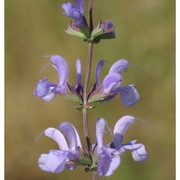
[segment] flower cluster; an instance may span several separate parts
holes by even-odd
[[[107,74],[102,82],[100,82],[100,76],[104,61],[100,60],[97,66],[96,71],[96,76],[94,85],[91,89],[91,91],[88,96],[88,103],[103,102],[108,101],[113,98],[119,93],[122,101],[124,105],[128,106],[132,105],[138,101],[140,96],[137,90],[135,89],[133,84],[128,85],[124,86],[121,86],[122,78],[121,74],[128,68],[128,61],[123,59],[122,59],[115,62],[111,67],[108,74]],[[37,83],[37,86],[34,92],[35,95],[45,100],[46,101],[50,101],[58,94],[74,101],[79,102],[80,105],[83,100],[83,85],[81,81],[82,76],[81,69],[81,64],[80,60],[76,60],[76,67],[77,71],[76,75],[77,77],[77,81],[76,85],[70,85],[68,82],[68,65],[65,59],[58,55],[53,55],[50,59],[53,66],[57,71],[58,75],[59,83],[55,84],[56,83],[49,82],[47,77]]]
[[[79,165],[86,166],[85,171],[97,171],[98,176],[110,176],[118,167],[120,165],[121,159],[120,157],[127,151],[130,150],[132,155],[133,159],[138,162],[144,161],[148,156],[144,145],[136,142],[138,140],[133,140],[127,143],[122,144],[123,138],[127,128],[135,122],[135,117],[127,115],[119,119],[115,125],[112,137],[112,141],[104,144],[103,139],[104,134],[107,124],[105,120],[101,118],[96,121],[96,144],[93,144],[92,147],[93,154],[92,159],[89,155],[82,147],[79,135],[73,125],[67,122],[63,122],[58,129],[53,128],[49,128],[44,131],[44,134],[48,137],[54,140],[59,146],[59,150],[50,150],[48,154],[42,154],[39,158],[38,164],[41,169],[48,172],[56,173],[60,173],[65,167],[71,170],[75,169]],[[65,138],[66,135],[68,142],[68,144]]]
[[[77,36],[83,38],[85,41],[97,43],[102,39],[110,39],[115,38],[115,34],[114,27],[113,23],[111,21],[107,20],[104,22],[99,22],[98,26],[91,31],[89,25],[88,27],[87,21],[84,14],[84,1],[82,0],[75,0],[75,5],[74,5],[70,2],[62,4],[62,8],[64,9],[64,13],[62,13],[75,21],[71,22],[70,23],[68,29],[65,31],[69,34]]]
[[[115,29],[113,24],[110,20],[103,21],[99,20],[98,26],[94,27],[92,17],[92,0],[89,0],[89,6],[88,10],[89,14],[89,23],[87,22],[84,11],[84,0],[75,0],[74,4],[70,2],[62,4],[63,14],[72,19],[66,31],[69,34],[81,37],[86,42],[88,42],[88,57],[87,70],[84,85],[82,82],[82,67],[81,62],[78,58],[75,63],[76,69],[76,83],[71,85],[68,77],[69,71],[68,62],[61,55],[54,55],[50,56],[50,63],[56,70],[58,74],[58,83],[50,82],[47,77],[46,77],[38,82],[34,92],[35,95],[46,101],[51,101],[58,95],[62,96],[77,103],[77,109],[82,111],[84,133],[87,144],[87,149],[85,149],[81,143],[80,137],[75,127],[70,122],[64,122],[60,124],[58,128],[49,128],[44,131],[44,135],[55,141],[58,145],[60,149],[52,149],[46,154],[41,154],[38,161],[39,168],[46,172],[56,173],[60,173],[66,168],[73,171],[77,166],[84,166],[86,172],[97,172],[95,174],[99,176],[109,176],[117,169],[121,162],[121,157],[126,151],[130,151],[134,160],[135,161],[140,162],[146,160],[148,157],[144,144],[138,143],[136,139],[123,144],[123,138],[128,127],[134,123],[136,119],[134,116],[126,115],[119,119],[115,125],[112,135],[112,139],[110,142],[104,143],[104,135],[106,128],[109,129],[107,122],[102,118],[97,119],[95,129],[96,142],[91,145],[88,123],[88,108],[93,107],[95,103],[99,103],[108,102],[118,95],[125,106],[130,106],[135,104],[140,98],[140,96],[133,84],[122,85],[123,78],[122,77],[123,73],[128,69],[128,60],[120,59],[113,63],[105,77],[101,81],[101,73],[104,63],[103,59],[97,63],[95,76],[95,80],[89,92],[88,90],[92,61],[93,45],[103,39],[110,39],[115,38]],[[94,180],[98,178],[93,178]]]

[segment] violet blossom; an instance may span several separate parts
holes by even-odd
[[[55,128],[49,128],[44,131],[44,134],[48,137],[52,139],[58,144],[59,148],[59,150],[50,150],[48,154],[41,154],[38,161],[39,167],[44,171],[55,173],[60,173],[65,167],[69,169],[69,170],[73,170],[76,166],[75,162],[79,160],[80,156],[80,148],[82,147],[80,139],[78,134],[76,130],[73,125],[67,122],[63,122],[59,127],[60,130],[59,130]],[[64,136],[64,135],[67,137],[69,144],[67,142]]]
[[[97,172],[99,176],[110,176],[113,172],[120,164],[120,157],[125,151],[130,150],[132,154],[132,156],[134,160],[139,162],[143,161],[148,158],[148,154],[147,153],[144,145],[142,144],[137,143],[136,144],[137,140],[134,140],[129,142],[125,144],[122,144],[123,138],[126,131],[128,127],[134,123],[135,119],[135,117],[126,115],[119,119],[117,123],[115,125],[113,135],[113,142],[108,143],[104,145],[103,139],[105,128],[108,127],[106,122],[105,120],[101,118],[97,120],[96,125],[96,135],[97,143],[96,154],[98,159],[99,159],[97,168]]]
[[[96,71],[96,80],[94,88],[91,93],[89,99],[90,102],[103,102],[111,100],[113,98],[119,93],[122,101],[124,105],[129,106],[134,104],[139,100],[140,96],[137,90],[135,89],[133,84],[128,85],[124,86],[121,86],[122,78],[121,74],[128,68],[128,61],[124,59],[120,59],[113,64],[110,69],[108,75],[107,74],[102,82],[100,82],[100,76],[104,61],[100,60],[97,66]]]
[[[46,77],[38,82],[35,91],[34,89],[34,94],[39,97],[45,100],[46,101],[50,101],[58,94],[70,99],[77,101],[81,101],[81,97],[80,96],[82,88],[81,87],[81,65],[80,60],[78,60],[76,61],[77,77],[77,84],[74,86],[70,85],[68,82],[68,65],[65,59],[62,57],[58,55],[52,55],[50,59],[53,67],[55,68],[58,73],[58,77],[59,83],[56,84],[56,83],[49,82],[47,77]]]
[[[76,25],[79,26],[79,25],[81,26],[85,26],[86,24],[86,20],[84,16],[84,0],[75,0],[76,5],[74,5],[70,2],[62,4],[62,8],[64,9],[64,15],[65,15],[73,19]]]

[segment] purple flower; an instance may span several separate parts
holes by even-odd
[[[39,158],[38,163],[39,167],[44,171],[55,173],[60,173],[65,167],[69,169],[69,170],[73,170],[76,166],[75,162],[80,159],[80,153],[79,149],[82,147],[80,139],[78,134],[76,130],[73,125],[67,122],[63,122],[59,127],[60,130],[53,128],[49,128],[44,131],[44,134],[55,141],[58,145],[59,146],[59,150],[50,150],[48,154],[41,154]],[[67,142],[64,136],[65,135],[68,140],[69,144]]]
[[[107,125],[104,119],[98,119],[96,123],[96,136],[97,146],[96,151],[97,159],[99,159],[97,167],[97,172],[98,176],[110,176],[113,172],[119,165],[120,163],[120,159],[119,152],[115,149],[109,147],[105,145],[104,146],[103,138],[105,130],[106,125]]]
[[[128,67],[128,61],[124,59],[120,59],[113,64],[110,69],[108,75],[107,74],[101,84],[100,80],[100,76],[103,65],[104,64],[102,60],[100,60],[97,66],[96,71],[96,80],[95,85],[89,97],[90,101],[89,99],[90,102],[95,102],[99,101],[102,102],[111,100],[113,98],[119,93],[122,101],[124,105],[128,106],[132,105],[138,101],[140,97],[139,94],[136,89],[135,89],[133,84],[128,85],[124,86],[121,86],[122,79],[121,75]]]
[[[126,150],[130,150],[132,154],[133,159],[136,161],[143,161],[147,159],[148,157],[148,155],[143,144],[136,144],[137,140],[133,140],[125,144],[122,144],[123,138],[126,131],[128,127],[134,123],[136,118],[135,117],[126,115],[127,116],[124,116],[120,119],[118,121],[115,125],[113,135],[114,133],[114,139],[113,144],[116,150],[117,150],[122,153],[126,151]]]
[[[96,134],[97,144],[96,153],[97,157],[99,160],[97,170],[98,175],[101,176],[110,176],[113,172],[120,164],[120,157],[126,150],[130,150],[132,154],[133,159],[138,162],[143,161],[148,158],[148,155],[143,144],[138,144],[136,139],[125,144],[122,144],[123,138],[126,131],[128,127],[134,123],[135,119],[135,117],[126,115],[128,116],[124,116],[120,119],[118,121],[115,125],[113,135],[113,142],[108,143],[104,145],[103,138],[106,126],[107,127],[108,127],[106,121],[102,118],[97,120],[96,125]]]
[[[68,65],[65,59],[62,57],[58,55],[52,55],[50,59],[53,67],[55,68],[58,73],[58,77],[59,83],[57,84],[49,82],[47,77],[37,83],[36,89],[34,90],[34,94],[39,97],[45,100],[46,101],[50,101],[58,94],[69,98],[78,101],[80,101],[80,96],[76,91],[78,89],[78,92],[81,93],[81,65],[80,60],[77,60],[76,62],[77,76],[77,85],[73,86],[69,85],[68,82]],[[75,92],[72,93],[71,91],[75,91]]]
[[[70,2],[62,4],[62,7],[64,10],[65,11],[64,14],[65,15],[73,19],[76,25],[78,26],[81,25],[79,26],[84,26],[86,25],[86,21],[84,15],[84,1],[82,0],[75,0],[76,6],[74,5]]]
[[[121,99],[124,105],[129,106],[130,106],[137,102],[140,98],[140,96],[137,90],[135,89],[133,84],[130,84],[130,85],[119,87],[119,91]]]

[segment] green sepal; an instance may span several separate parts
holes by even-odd
[[[86,166],[91,166],[92,161],[91,160],[88,156],[82,156],[84,157],[80,157],[82,158],[78,160],[74,163],[77,165]]]
[[[80,94],[76,91],[78,89],[76,89],[68,83],[67,84],[67,92],[65,93],[61,93],[61,97],[62,95],[63,97],[68,99],[79,103],[80,105],[82,103],[82,99]],[[80,90],[80,87],[79,88]]]
[[[84,169],[86,172],[90,172],[97,171],[98,161],[98,159],[94,156],[92,156],[92,161],[91,165],[87,167]]]
[[[91,103],[101,102],[107,100],[107,99],[111,99],[113,97],[109,94],[104,93],[101,93],[94,95],[88,99],[88,102]]]
[[[82,103],[82,101],[80,97],[71,93],[67,93],[65,94],[60,94],[65,98],[79,103]]]
[[[89,104],[99,102],[103,102],[101,101],[107,100],[112,98],[112,95],[109,93],[104,93],[103,90],[103,84],[98,85],[98,86],[95,84],[91,91],[91,92],[88,97],[88,102]]]
[[[102,34],[96,38],[96,40],[107,39],[112,39],[116,38],[115,33],[111,32],[112,33],[106,33]]]
[[[90,29],[86,26],[80,26],[79,28],[81,33],[82,32],[84,34],[85,38],[83,39],[89,39],[90,37]]]
[[[89,154],[85,149],[81,148],[80,149],[80,159],[76,160],[74,163],[78,165],[87,166],[91,166],[92,162],[91,156]]]
[[[96,28],[92,31],[91,36],[91,40],[93,40],[97,38],[98,36],[102,35],[104,31],[103,30],[101,26],[101,21]]]
[[[89,39],[90,37],[90,31],[88,27],[89,26],[77,26],[72,22],[70,22],[68,29],[67,28],[66,33],[68,33],[68,34],[76,36],[84,39],[85,40]]]

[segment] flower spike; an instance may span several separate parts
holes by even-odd
[[[54,149],[50,150],[48,154],[41,154],[38,161],[39,167],[44,171],[55,173],[59,173],[64,170],[65,167],[70,170],[73,170],[79,165],[85,166],[85,172],[93,171],[97,171],[98,176],[110,176],[117,169],[121,162],[121,157],[126,151],[130,150],[134,161],[140,162],[145,160],[149,157],[143,144],[137,143],[136,144],[137,140],[133,140],[123,145],[123,138],[127,129],[135,122],[135,117],[127,115],[119,119],[115,125],[114,130],[112,136],[113,140],[107,143],[104,143],[104,136],[106,129],[110,130],[106,121],[102,118],[97,119],[96,124],[95,130],[96,138],[96,144],[92,144],[92,154],[89,154],[82,146],[81,142],[80,137],[76,129],[72,124],[68,122],[64,122],[59,125],[59,129],[53,128],[47,128],[44,132],[45,135],[53,140],[58,144],[59,148],[58,150]]]

